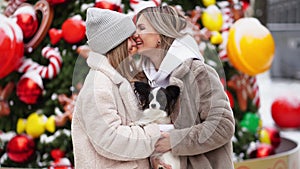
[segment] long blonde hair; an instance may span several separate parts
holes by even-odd
[[[108,59],[113,68],[114,68],[124,77],[129,81],[132,82],[136,80],[137,78],[141,78],[140,70],[136,67],[133,60],[131,59],[129,59],[128,52],[129,54],[128,47],[128,41],[126,40],[114,48],[107,52],[106,56]]]
[[[160,35],[162,41],[161,45],[161,49],[165,51],[167,51],[171,45],[173,41],[177,38],[184,36],[186,34],[181,32],[187,25],[186,19],[176,11],[173,7],[169,6],[160,6],[156,7],[149,7],[142,10],[137,14],[137,21],[142,14],[150,23],[153,27]]]

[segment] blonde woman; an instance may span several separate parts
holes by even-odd
[[[156,152],[163,153],[170,150],[175,155],[180,156],[181,169],[233,169],[232,152],[233,154],[231,138],[234,134],[234,120],[233,113],[229,105],[229,101],[216,71],[204,62],[194,39],[189,35],[183,32],[187,24],[185,19],[177,13],[175,9],[169,6],[163,6],[161,7],[149,7],[141,11],[137,14],[136,25],[137,29],[134,37],[138,48],[138,52],[144,57],[143,70],[147,78],[150,85],[154,87],[159,86],[177,85],[181,88],[180,103],[180,111],[174,112],[171,116],[175,129],[162,133],[162,137],[156,144]]]
[[[144,127],[134,126],[129,127],[128,124],[136,120],[136,115],[139,113],[137,101],[128,79],[132,79],[129,69],[128,58],[132,53],[136,44],[130,36],[135,32],[135,26],[130,17],[124,15],[113,11],[96,8],[89,8],[87,11],[86,28],[86,33],[90,50],[87,62],[90,69],[83,86],[76,101],[71,128],[75,162],[75,168],[82,169],[146,169],[150,168],[148,157],[154,152],[154,146],[160,135],[159,127],[155,124],[151,124]]]

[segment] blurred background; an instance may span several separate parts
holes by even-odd
[[[300,65],[300,9],[300,0],[294,0],[151,0],[147,1],[137,0],[0,0],[0,168],[74,168],[72,141],[70,130],[74,105],[88,69],[85,61],[88,56],[89,49],[86,44],[85,29],[85,16],[87,8],[95,7],[113,10],[133,16],[139,10],[148,6],[171,5],[184,15],[191,24],[187,29],[197,42],[207,64],[215,68],[219,75],[229,99],[236,121],[236,131],[232,141],[234,150],[233,154],[236,168],[262,169],[277,168],[279,164],[283,168],[300,169],[299,158],[300,130]]]

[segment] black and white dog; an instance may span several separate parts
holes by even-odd
[[[140,119],[132,124],[143,126],[150,123],[165,124],[171,124],[171,120],[170,116],[174,109],[180,94],[180,87],[173,85],[168,86],[165,88],[159,87],[151,88],[149,84],[142,82],[135,82],[134,85],[136,94],[140,103],[140,105],[143,110]],[[180,169],[180,161],[178,156],[174,156],[171,152],[167,152],[163,154],[154,154],[158,159],[166,164],[171,165],[173,169]],[[158,167],[154,169],[164,169],[163,165]]]

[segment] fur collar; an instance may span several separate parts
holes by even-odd
[[[91,51],[90,53],[89,51],[89,55],[87,59],[87,63],[89,67],[93,70],[97,70],[102,72],[110,78],[114,84],[118,84],[122,83],[126,79],[115,70],[111,65],[108,60],[106,56],[96,53]]]
[[[149,81],[151,86],[154,87],[160,86],[165,87],[170,84],[169,83],[169,79],[170,75],[176,68],[187,60],[196,59],[198,59],[202,61],[204,60],[200,52],[197,44],[195,40],[190,35],[186,35],[181,38],[176,39],[171,46],[162,62],[158,71],[156,71],[154,65],[148,61],[143,64],[143,69]]]

